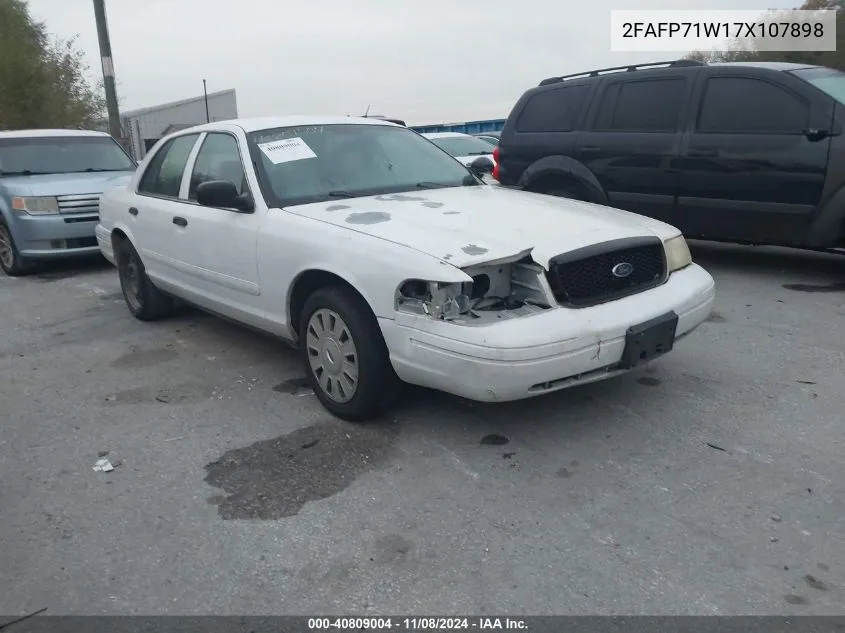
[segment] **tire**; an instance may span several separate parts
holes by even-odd
[[[0,218],[0,266],[6,275],[12,277],[16,277],[24,275],[31,271],[31,265],[19,254],[10,230],[4,221]]]
[[[138,319],[142,321],[153,321],[167,316],[172,313],[175,307],[173,299],[163,293],[155,287],[146,274],[145,268],[135,248],[128,240],[124,240],[116,250],[117,267],[122,291],[129,311]]]
[[[562,187],[554,187],[541,193],[548,195],[582,201],[587,201],[586,197],[580,192],[574,189]]]
[[[323,406],[336,417],[352,422],[362,422],[375,419],[386,413],[394,402],[400,385],[390,362],[387,347],[377,322],[365,300],[352,290],[337,286],[329,286],[317,290],[306,300],[299,327],[300,351],[304,368],[312,388]],[[320,322],[324,329],[320,333]]]

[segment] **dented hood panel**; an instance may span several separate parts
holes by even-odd
[[[654,235],[666,239],[680,233],[674,227],[646,217],[593,204],[493,186],[478,186],[441,189],[349,199],[288,207],[288,212],[377,237],[424,252],[460,268],[511,257],[529,249],[535,262],[547,268],[550,259],[559,254],[594,243],[623,238]]]

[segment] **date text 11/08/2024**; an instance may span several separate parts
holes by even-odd
[[[517,630],[529,633],[525,620],[519,618],[481,617],[398,617],[350,617],[308,618],[308,630],[369,630],[424,631],[474,630]]]

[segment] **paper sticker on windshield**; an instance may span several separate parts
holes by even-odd
[[[275,141],[258,144],[259,148],[272,163],[276,164],[312,158],[316,158],[316,154],[299,136]]]

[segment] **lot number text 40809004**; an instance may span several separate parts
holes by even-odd
[[[309,630],[329,630],[333,629],[362,630],[395,630],[400,632],[409,631],[485,630],[514,630],[527,631],[526,621],[516,618],[482,617],[475,618],[461,617],[355,617],[341,618],[309,618],[308,623]]]

